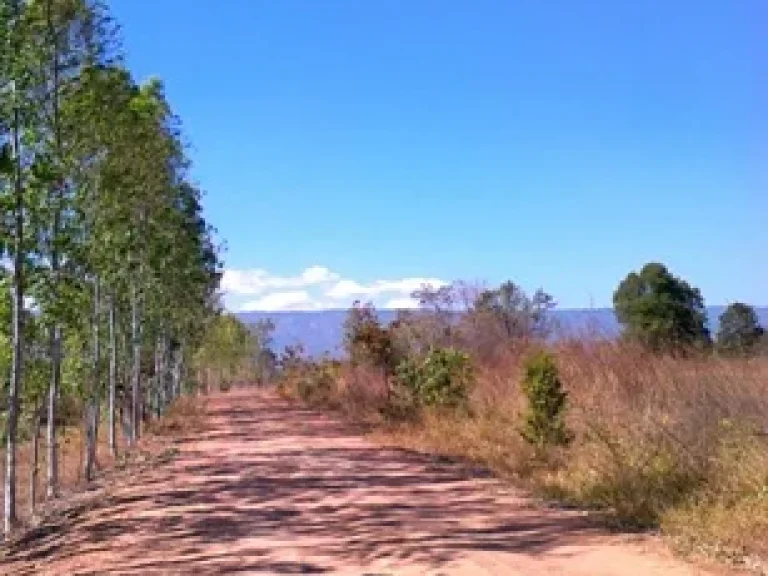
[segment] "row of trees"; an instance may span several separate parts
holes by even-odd
[[[86,446],[83,468],[85,479],[92,479],[103,405],[107,405],[106,430],[111,451],[117,453],[117,414],[122,411],[128,443],[138,441],[143,417],[160,414],[182,390],[189,362],[218,307],[215,296],[220,267],[212,229],[202,215],[201,192],[189,178],[189,163],[179,123],[166,98],[162,83],[155,78],[139,85],[122,63],[117,27],[101,0],[0,0],[0,248],[4,265],[0,303],[0,374],[3,378],[2,401],[6,449],[3,529],[8,533],[17,521],[17,445],[21,434],[31,434],[36,442],[39,427],[46,426],[46,491],[49,498],[58,495],[58,447],[59,407],[69,400],[82,408]]]
[[[193,363],[198,373],[196,380],[206,390],[218,389],[225,390],[237,382],[263,384],[273,379],[277,369],[277,357],[272,348],[272,337],[275,327],[271,320],[262,320],[250,325],[246,325],[231,314],[223,314],[210,323],[204,339],[195,354]]]

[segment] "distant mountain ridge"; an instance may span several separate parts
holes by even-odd
[[[273,348],[279,352],[287,345],[301,343],[310,356],[319,356],[326,352],[334,356],[340,355],[343,335],[343,326],[348,309],[337,310],[270,312],[244,312],[236,314],[244,323],[253,323],[265,319],[271,319],[275,324],[274,343]],[[575,335],[591,331],[610,336],[618,334],[620,329],[612,309],[608,308],[598,309],[564,309],[552,311],[552,316],[560,334]],[[725,306],[712,306],[707,308],[710,329],[714,334],[718,327],[718,319]],[[397,310],[378,310],[382,322],[391,322],[396,316]],[[768,328],[768,307],[758,307],[756,309],[762,325]]]

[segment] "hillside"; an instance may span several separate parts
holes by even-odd
[[[339,354],[343,333],[343,325],[348,310],[324,310],[320,311],[259,312],[247,312],[238,314],[239,319],[247,323],[254,323],[260,320],[270,318],[275,324],[274,349],[279,351],[289,344],[302,343],[310,356],[317,356],[327,352],[333,355]],[[612,310],[604,307],[603,309],[566,309],[553,311],[553,317],[559,334],[580,334],[597,331],[601,334],[614,335],[618,333],[619,328]],[[723,306],[711,306],[708,310],[710,328],[713,332],[717,330],[718,319],[724,308]],[[395,318],[396,310],[380,310],[379,314],[382,320],[388,322]],[[768,307],[757,308],[762,324],[768,326]]]

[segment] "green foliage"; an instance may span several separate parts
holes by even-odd
[[[218,381],[218,385],[221,390],[227,390],[238,376],[249,380],[253,375],[254,363],[257,352],[254,335],[250,329],[233,315],[229,314],[221,314],[210,321],[203,340],[194,358],[195,365],[201,368],[215,372]]]
[[[566,427],[565,418],[567,406],[567,395],[560,380],[554,357],[546,352],[539,352],[526,360],[522,389],[527,401],[527,409],[524,415],[524,423],[521,434],[525,440],[539,450],[552,446],[566,446],[573,437]]]
[[[720,352],[727,355],[748,355],[755,351],[765,333],[764,328],[760,325],[758,317],[754,308],[746,304],[737,302],[729,305],[721,315],[719,319],[719,327],[717,335],[717,347]]]
[[[4,143],[0,148],[0,174],[6,176],[12,174],[14,165],[10,147],[9,143]]]
[[[190,165],[179,123],[157,79],[140,86],[123,66],[117,28],[102,0],[42,0],[11,2],[0,1],[0,155],[0,207],[4,213],[0,234],[0,253],[11,266],[10,282],[3,274],[0,299],[0,379],[13,374],[7,390],[9,410],[7,442],[8,455],[6,529],[15,521],[15,504],[17,423],[35,420],[42,404],[51,397],[48,434],[54,435],[59,406],[85,406],[89,411],[89,460],[93,461],[101,400],[108,398],[112,418],[117,396],[130,400],[132,420],[142,411],[142,399],[157,399],[158,410],[182,390],[188,376],[184,358],[194,356],[208,335],[206,331],[218,310],[219,259],[213,230],[203,216],[200,190],[189,182]],[[9,288],[20,303],[31,298],[36,308],[34,316],[26,309],[10,316]],[[212,338],[232,338],[235,347],[243,345],[242,333],[223,334],[214,326]],[[218,361],[229,366],[234,361],[229,348]],[[134,421],[130,441],[138,439],[138,423]],[[51,462],[58,443],[47,446]],[[54,487],[55,469],[47,481]]]
[[[691,347],[704,347],[709,345],[710,339],[703,299],[699,290],[691,286],[685,281],[671,274],[663,264],[650,263],[645,265],[639,273],[631,272],[620,284],[614,293],[613,300],[616,317],[624,328],[626,337],[639,342],[655,351],[672,350],[680,350]]]
[[[451,348],[433,348],[422,359],[407,358],[400,362],[396,370],[396,379],[399,386],[408,396],[411,402],[418,407],[439,407],[460,408],[466,405],[470,388],[474,381],[474,375],[468,354]]]

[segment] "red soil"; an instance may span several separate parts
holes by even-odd
[[[680,576],[706,573],[670,556],[654,538],[611,535],[596,528],[580,513],[546,508],[491,477],[470,474],[463,466],[416,453],[377,446],[349,425],[281,400],[269,393],[243,389],[206,398],[205,433],[179,441],[179,455],[170,462],[143,472],[101,497],[95,505],[75,509],[54,529],[40,531],[13,546],[0,568],[2,574],[313,574],[476,574],[521,575],[558,574],[575,575]]]

